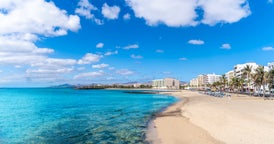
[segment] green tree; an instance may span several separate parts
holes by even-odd
[[[255,71],[255,73],[253,77],[255,85],[259,87],[259,90],[262,86],[263,88],[263,97],[265,97],[265,86],[267,82],[267,77],[268,75],[266,71],[264,71],[264,66],[259,66]]]
[[[271,92],[271,89],[274,89],[274,68],[272,68],[268,73],[268,79],[267,77],[269,89]]]
[[[227,85],[227,79],[225,75],[223,74],[220,78],[220,84],[222,85],[222,89],[225,90]]]
[[[251,95],[250,86],[251,88],[250,84],[251,82],[251,78],[252,66],[248,65],[247,64],[244,68],[244,75],[245,75],[247,79],[247,84],[249,85],[247,85],[249,93],[249,95]]]

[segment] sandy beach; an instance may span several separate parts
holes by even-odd
[[[224,143],[229,144],[274,144],[274,100],[265,100],[261,98],[233,94],[231,98],[226,97],[222,98],[214,97],[190,91],[183,91],[170,93],[170,94],[182,100],[168,108],[163,112],[152,122],[148,135],[148,140],[153,143],[172,144],[220,144]]]

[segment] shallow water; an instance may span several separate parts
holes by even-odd
[[[124,93],[120,90],[85,90],[63,89],[0,89],[0,143],[31,143],[35,144],[40,143],[56,144],[63,143],[69,144],[82,143],[102,144],[113,143],[147,143],[144,141],[147,124],[154,113],[176,101],[174,97],[152,94],[132,94]]]

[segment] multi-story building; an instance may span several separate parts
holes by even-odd
[[[190,82],[190,86],[196,88],[202,89],[206,88],[208,84],[213,84],[215,82],[219,81],[221,76],[220,75],[212,74],[201,74],[203,75],[198,75],[197,78],[192,79]]]
[[[232,79],[234,76],[234,71],[232,70],[230,71],[229,71],[225,74],[225,78],[226,77],[228,82],[232,81]]]
[[[258,66],[260,66],[255,63],[247,63],[243,64],[238,64],[234,66],[234,76],[238,78],[245,78],[244,73],[244,69],[247,65],[251,66],[251,73],[254,73],[257,68]]]
[[[180,87],[180,81],[176,79],[170,78],[163,78],[165,79],[161,79],[153,80],[152,82],[152,86],[153,88],[162,89],[179,89]]]
[[[190,87],[196,87],[197,89],[198,85],[198,80],[199,79],[195,78],[191,80],[190,81]]]
[[[209,74],[205,75],[207,76],[207,84],[213,84],[215,82],[219,81],[221,76],[222,75],[217,75],[213,73],[214,74]]]
[[[270,62],[272,63],[268,63],[268,66],[269,70],[274,69],[274,62]]]
[[[246,81],[249,81],[247,80],[251,78],[249,78],[244,74],[245,70],[244,70],[247,65],[248,67],[248,64],[251,68],[251,74],[256,72],[254,71],[260,66],[255,63],[247,63],[243,64],[238,64],[235,66],[234,67],[234,76],[238,78],[242,78]],[[248,83],[244,83],[244,90],[247,91],[253,91],[255,87],[254,88],[254,84],[252,81]]]

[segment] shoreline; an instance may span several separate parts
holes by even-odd
[[[182,96],[176,92],[171,92],[173,93],[167,92],[162,92],[159,94],[169,95],[174,97],[178,99],[178,101],[165,108],[153,118],[149,124],[147,132],[147,141],[152,144],[173,143],[198,144],[196,143],[211,144],[222,144],[222,142],[218,141],[208,134],[208,132],[204,130],[190,122],[188,118],[182,115],[182,107],[188,103],[190,98]],[[178,124],[179,121],[181,125],[182,123],[185,130],[192,129],[197,134],[194,136],[187,136],[180,140],[176,140],[176,134],[175,132],[173,136],[169,135],[168,137],[172,137],[174,141],[163,142],[161,136],[159,136],[159,127],[157,126],[162,126],[162,124],[158,121],[163,119],[168,122],[168,125],[171,126],[170,124],[172,124],[169,122],[176,122],[173,124]],[[176,130],[176,126],[169,129],[177,131]],[[196,136],[200,138],[198,139],[192,139]],[[183,130],[181,129],[177,129],[178,130]]]
[[[232,94],[231,97],[224,97],[222,98],[209,96],[198,92],[182,90],[181,92],[165,93],[160,94],[167,94],[175,97],[179,99],[179,101],[169,106],[152,120],[147,132],[147,140],[153,144],[195,144],[199,143],[208,144],[224,144],[222,143],[245,144],[247,143],[252,144],[268,144],[273,143],[274,139],[272,135],[274,132],[274,100],[265,100],[261,98],[237,94]]]

